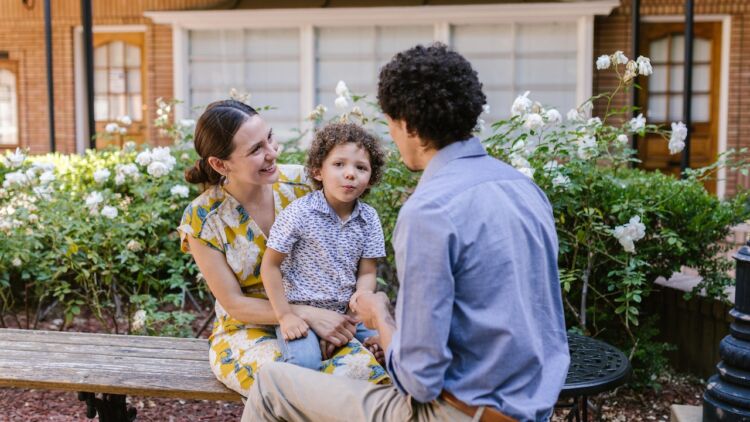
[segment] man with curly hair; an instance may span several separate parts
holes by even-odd
[[[466,59],[441,44],[418,46],[398,54],[381,70],[377,97],[388,122],[390,132],[408,169],[424,171],[417,187],[400,211],[393,239],[400,288],[394,317],[390,314],[388,297],[381,293],[364,293],[351,305],[368,326],[379,331],[377,342],[385,354],[386,368],[393,381],[393,386],[377,386],[322,375],[281,364],[266,365],[259,374],[245,411],[246,420],[395,421],[547,421],[567,375],[569,359],[557,265],[558,245],[551,206],[542,191],[527,177],[507,165],[488,156],[479,140],[471,135],[486,99],[476,73]]]

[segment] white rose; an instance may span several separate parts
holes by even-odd
[[[347,100],[344,96],[340,96],[338,97],[337,97],[334,103],[336,108],[341,109],[346,109],[349,105]]]
[[[628,61],[627,55],[626,57],[623,52],[618,50],[612,56],[613,62],[616,64],[626,64]]]
[[[596,67],[598,70],[602,70],[607,69],[610,67],[611,63],[610,57],[607,55],[602,55],[597,59],[596,63]]]
[[[649,57],[639,56],[636,62],[638,68],[638,72],[640,75],[647,76],[653,74],[653,69]]]
[[[642,239],[645,235],[645,225],[640,220],[640,216],[635,216],[630,219],[628,223],[614,228],[613,234],[618,240],[625,250],[626,252],[635,253],[634,242]]]
[[[95,182],[100,184],[106,182],[109,178],[111,174],[109,170],[107,169],[99,169],[94,172],[93,175]]]
[[[527,159],[522,156],[518,154],[515,153],[510,155],[511,164],[514,168],[518,169],[526,167],[530,167],[530,164]]]
[[[28,180],[31,181],[32,181],[35,179],[36,175],[36,169],[34,168],[30,168],[26,170],[25,175],[26,175]]]
[[[550,161],[546,163],[543,167],[544,170],[549,173],[555,172],[561,167],[558,162],[554,160],[550,160]]]
[[[189,189],[187,186],[181,185],[175,185],[170,189],[170,193],[174,196],[182,198],[187,198],[189,194]]]
[[[179,125],[186,129],[194,127],[196,122],[195,121],[194,119],[182,119],[179,121]]]
[[[597,154],[597,148],[596,137],[587,135],[582,138],[578,140],[578,146],[577,155],[582,159],[586,160],[596,156]]]
[[[529,178],[533,180],[533,178],[535,171],[533,168],[527,167],[522,167],[517,170]]]
[[[688,132],[686,125],[682,122],[671,123],[672,131],[668,146],[671,154],[675,154],[680,152],[684,149],[685,145],[685,140],[687,136]]]
[[[142,244],[139,242],[135,240],[131,240],[127,243],[126,247],[129,251],[136,252],[138,252],[142,250]]]
[[[97,191],[93,191],[85,198],[85,202],[86,206],[90,208],[96,206],[104,200],[103,195]]]
[[[571,108],[566,115],[567,120],[572,121],[577,121],[581,120],[581,116],[577,108]]]
[[[126,126],[128,126],[132,124],[132,119],[127,115],[123,115],[118,118],[118,121],[122,124]]]
[[[15,267],[20,267],[22,264],[22,262],[20,258],[16,257],[14,257],[11,263]]]
[[[523,95],[518,96],[514,101],[511,108],[511,114],[514,116],[524,115],[529,111],[533,104],[532,100],[528,98],[530,91],[526,91]]]
[[[169,147],[156,147],[151,151],[151,155],[152,161],[160,161],[166,165],[170,168],[175,165],[176,159],[171,155],[171,151]]]
[[[169,173],[170,170],[168,166],[162,162],[158,161],[155,161],[148,165],[147,170],[148,174],[154,177],[159,178]]]
[[[145,310],[139,310],[134,313],[131,327],[133,331],[139,331],[143,329],[145,325],[147,319],[147,315]]]
[[[489,104],[484,104],[482,107],[482,113],[485,114],[490,114],[490,111],[491,109]]]
[[[350,95],[349,89],[343,80],[340,80],[337,84],[335,91],[337,96],[340,97],[348,98]]]
[[[540,128],[544,125],[544,121],[541,115],[536,113],[532,113],[527,115],[524,121],[524,127],[530,130],[536,130]]]
[[[551,109],[546,111],[544,115],[549,125],[550,124],[558,124],[562,122],[562,117],[561,113],[557,110],[555,109]]]
[[[108,123],[105,127],[105,132],[110,133],[114,133],[119,131],[119,126],[117,123],[111,122],[113,123]]]
[[[6,162],[9,168],[16,168],[22,165],[26,158],[26,155],[22,152],[20,148],[16,148],[15,152],[9,152],[6,156]]]
[[[110,219],[114,219],[118,214],[118,210],[114,207],[108,205],[103,207],[101,211],[101,215],[105,217]]]
[[[318,120],[323,118],[325,113],[327,112],[327,108],[320,104],[313,109],[307,117],[308,120],[312,120],[313,121]]]
[[[624,145],[627,145],[629,141],[628,136],[624,134],[620,134],[616,138],[618,142]]]
[[[598,117],[594,117],[587,120],[586,126],[594,127],[594,128],[598,127],[602,125],[602,122],[600,118]]]
[[[30,182],[28,176],[24,173],[20,171],[5,173],[5,179],[3,183],[3,188],[8,188],[14,186],[23,186]]]
[[[142,151],[137,155],[135,160],[139,165],[143,166],[147,166],[151,163],[152,159],[151,154],[149,151]]]
[[[30,223],[34,223],[38,222],[39,218],[38,215],[32,213],[28,215],[28,219]]]
[[[123,127],[122,126],[119,130],[119,133],[122,135],[126,135],[127,133],[127,128]]]
[[[56,178],[53,171],[45,171],[41,174],[39,179],[42,184],[46,184],[50,183],[56,179]]]
[[[136,143],[133,141],[126,141],[123,146],[123,150],[127,152],[134,151],[136,147]]]
[[[121,173],[117,173],[114,180],[116,185],[119,186],[125,183],[125,175],[124,175]]]
[[[636,132],[644,128],[646,124],[646,119],[644,118],[642,113],[636,117],[631,119],[629,123],[630,130],[633,132]]]
[[[569,185],[570,184],[570,180],[568,176],[560,174],[556,175],[552,180],[553,187],[565,187]]]
[[[123,165],[120,165],[118,168],[121,173],[126,176],[130,176],[138,173],[139,171],[136,165],[131,163]]]

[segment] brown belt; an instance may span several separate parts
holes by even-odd
[[[451,393],[445,390],[443,390],[440,395],[443,400],[450,405],[468,416],[473,418],[480,407],[468,405],[457,398]],[[489,407],[484,407],[484,410],[479,420],[481,422],[517,422],[517,420],[512,418],[493,408]]]

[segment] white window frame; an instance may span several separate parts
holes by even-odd
[[[731,28],[732,20],[731,15],[697,15],[693,18],[695,22],[719,22],[722,24],[721,41],[721,67],[719,97],[719,120],[717,150],[718,155],[724,153],[727,149],[729,102],[729,75],[731,38]],[[722,166],[718,171],[717,177],[716,194],[719,199],[724,199],[726,194],[726,182],[727,172],[726,167]],[[678,15],[665,15],[663,16],[647,16],[643,17],[642,22],[650,23],[671,22],[685,22],[684,16]]]
[[[577,23],[577,81],[576,100],[580,104],[591,96],[592,91],[594,16],[610,14],[612,10],[620,5],[619,0],[601,0],[594,1],[567,3],[520,3],[485,5],[427,6],[349,8],[253,9],[201,11],[164,11],[144,12],[145,16],[157,24],[172,25],[173,41],[174,96],[185,99],[189,93],[188,80],[188,31],[193,30],[281,28],[298,28],[300,36],[300,116],[306,116],[315,105],[315,60],[314,47],[315,27],[433,25],[435,41],[450,42],[450,25],[469,24],[572,22]],[[178,105],[175,111],[176,118],[185,118],[186,109]],[[306,122],[300,122],[302,128]]]

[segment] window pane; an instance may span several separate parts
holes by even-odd
[[[140,94],[141,90],[141,69],[133,69],[128,71],[127,72],[127,90],[129,94]]]
[[[710,65],[693,65],[693,78],[692,83],[693,91],[710,91],[711,87]]]
[[[647,119],[654,122],[662,122],[666,121],[666,95],[660,95],[650,94],[648,100],[648,112]]]
[[[711,41],[703,38],[695,38],[694,41],[693,55],[695,61],[711,61]]]
[[[671,61],[681,62],[684,61],[684,35],[674,35],[672,38],[672,44],[670,54]]]
[[[569,53],[575,54],[577,47],[577,28],[575,23],[548,23],[520,24],[517,25],[516,41],[516,54],[525,54],[541,53],[545,55],[550,52]]]
[[[691,110],[692,118],[693,122],[710,122],[710,99],[709,95],[694,95],[692,98],[692,106]]]
[[[109,66],[115,67],[124,66],[124,43],[121,41],[114,41],[109,44]]]
[[[137,46],[129,44],[126,44],[126,60],[125,62],[126,66],[141,66],[141,48]]]
[[[94,90],[96,94],[106,94],[108,89],[108,74],[107,70],[103,69],[99,69],[94,71]]]
[[[18,127],[16,75],[8,69],[0,69],[0,145],[16,145],[19,143],[18,134]]]
[[[651,42],[649,47],[650,51],[649,53],[651,58],[652,62],[659,62],[663,63],[667,61],[668,53],[667,51],[668,47],[668,40],[666,37]],[[655,71],[654,74],[656,73],[656,69]]]
[[[109,112],[108,114],[109,107],[108,98],[105,96],[96,96],[94,102],[95,121],[104,121],[109,120]]]
[[[109,97],[109,112],[108,119],[113,120],[119,118],[119,117],[127,114],[126,103],[126,99],[125,95],[114,95]]]
[[[653,74],[649,76],[647,81],[649,90],[656,92],[667,92],[667,65],[653,65]]]
[[[495,47],[491,50],[497,53],[506,53],[511,54],[513,50],[513,24],[503,24],[501,25],[455,25],[452,29],[452,45],[455,50],[460,52],[465,56],[469,56],[487,54],[489,45]]]
[[[121,93],[125,93],[125,71],[121,68],[116,69],[110,69],[108,74],[109,80],[109,92],[116,94]]]
[[[683,109],[682,105],[683,101],[683,95],[674,95],[669,97],[669,121],[678,121],[683,120]]]
[[[680,93],[684,91],[684,66],[680,65],[672,65],[670,68],[670,91],[673,92]]]
[[[107,55],[108,57],[108,45],[107,44],[94,48],[94,67],[106,67],[108,64]]]
[[[130,95],[129,98],[129,115],[133,121],[142,121],[142,103],[140,95]]]

